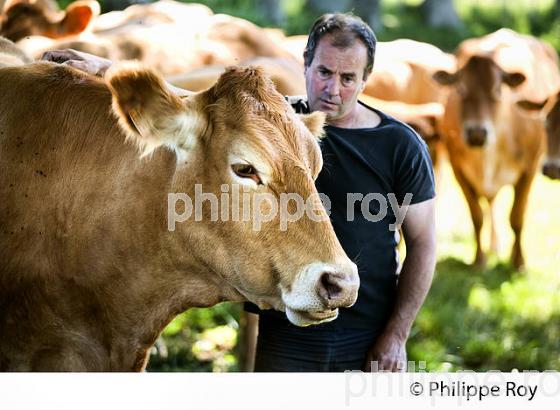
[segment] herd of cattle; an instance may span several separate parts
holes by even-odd
[[[323,115],[297,116],[289,111],[282,96],[305,94],[302,59],[306,36],[285,36],[281,30],[260,28],[243,19],[213,13],[207,6],[163,0],[102,14],[96,0],[78,0],[61,11],[52,0],[0,0],[0,238],[0,333],[11,334],[0,343],[0,370],[127,370],[144,368],[148,349],[171,317],[191,306],[209,306],[221,300],[247,300],[286,311],[291,322],[302,325],[333,319],[337,308],[354,303],[358,282],[355,265],[345,256],[329,223],[309,224],[304,220],[290,225],[288,234],[252,232],[244,222],[185,224],[183,235],[171,235],[162,228],[166,213],[161,204],[167,192],[187,192],[196,180],[219,196],[220,183],[229,173],[256,192],[255,180],[278,178],[277,192],[299,192],[304,198],[315,192],[313,181],[322,163],[314,137],[322,132]],[[483,219],[482,197],[491,206],[502,186],[514,185],[515,197],[510,219],[515,236],[511,259],[516,268],[525,264],[520,239],[531,184],[540,167],[549,178],[560,179],[560,67],[555,49],[540,40],[505,29],[462,42],[452,56],[429,44],[404,39],[378,43],[374,70],[360,99],[414,126],[429,145],[436,169],[446,154],[470,208],[477,245],[475,263],[486,263],[480,239]],[[63,65],[36,61],[45,51],[72,48],[118,61],[135,60],[145,64],[117,63],[102,81]],[[168,91],[165,81],[195,93],[180,97]],[[151,155],[139,158],[135,144],[122,144],[125,137]],[[262,178],[245,165],[259,163]],[[155,150],[162,145],[172,150]]]

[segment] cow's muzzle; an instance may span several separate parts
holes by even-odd
[[[560,179],[560,162],[553,162],[547,161],[543,166],[542,173],[546,176],[552,179]]]
[[[473,147],[481,147],[486,143],[487,139],[487,131],[485,127],[479,126],[471,126],[466,129],[466,140],[469,145]]]
[[[358,275],[350,274],[350,275],[339,272],[323,272],[319,278],[317,285],[317,293],[323,302],[326,308],[333,309],[340,307],[347,307],[352,306],[355,302],[359,285]]]
[[[351,307],[357,299],[359,284],[360,283],[356,265],[348,260],[345,264],[336,264],[313,263],[305,267],[300,273],[290,288],[282,291],[282,299],[285,304],[287,317],[294,325],[305,326],[330,321],[336,318],[340,307]]]

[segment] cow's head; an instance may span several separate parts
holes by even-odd
[[[170,93],[161,77],[152,71],[126,64],[110,69],[107,79],[113,95],[113,108],[123,129],[148,154],[164,144],[176,151],[177,167],[173,185],[175,192],[186,193],[193,207],[190,218],[175,225],[169,234],[196,251],[199,262],[216,275],[216,279],[232,287],[246,298],[262,307],[283,310],[294,324],[307,325],[335,319],[339,307],[347,307],[355,302],[359,282],[356,265],[349,260],[339,243],[313,184],[323,164],[317,138],[322,134],[324,116],[321,112],[303,116],[296,115],[268,78],[257,68],[232,68],[227,70],[213,87],[205,91],[182,98]],[[178,211],[173,203],[172,212],[186,212],[187,204],[183,200]],[[301,216],[303,200],[309,205]],[[196,202],[204,198],[198,212]]]
[[[0,35],[14,41],[18,41],[26,37],[35,35],[48,37],[55,39],[79,34],[86,29],[92,19],[99,15],[100,11],[100,7],[96,0],[79,0],[69,5],[65,11],[60,11],[49,9],[43,1],[23,0],[15,0],[6,6],[4,14],[0,19]]]
[[[542,102],[537,102],[526,100],[517,101],[518,106],[525,110],[530,111],[537,112],[544,117],[545,126],[547,137],[547,155],[542,170],[543,174],[552,179],[560,179],[560,91]]]
[[[439,84],[454,87],[449,98],[458,101],[460,118],[463,127],[462,132],[465,142],[472,147],[480,147],[486,144],[493,144],[496,139],[496,121],[503,98],[504,87],[516,87],[525,81],[525,76],[520,73],[508,73],[501,69],[490,57],[482,56],[472,56],[463,67],[454,73],[439,71],[434,74],[434,78]]]

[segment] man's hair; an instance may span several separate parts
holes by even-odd
[[[331,45],[337,48],[345,48],[351,46],[358,38],[367,47],[367,64],[364,71],[364,79],[371,73],[373,66],[377,40],[373,31],[361,18],[350,13],[330,13],[323,15],[316,20],[310,31],[306,47],[303,54],[305,67],[309,67],[312,63],[317,45],[322,37],[328,34],[331,35]]]

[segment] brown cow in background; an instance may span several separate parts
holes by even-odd
[[[88,26],[100,13],[100,7],[96,0],[79,0],[69,5],[66,10],[60,11],[56,2],[48,0],[11,0],[4,5],[5,10],[0,15],[0,35],[15,42],[29,36],[39,35],[51,38],[60,38],[77,35],[84,31]]]
[[[152,4],[133,5],[124,10],[107,13],[95,18],[94,13],[74,13],[75,9],[90,10],[100,6],[94,1],[81,1],[73,3],[57,19],[48,17],[50,11],[42,9],[37,5],[20,3],[9,6],[0,33],[12,40],[20,40],[17,45],[37,59],[46,51],[69,48],[86,52],[115,61],[136,60],[147,63],[165,75],[173,75],[209,65],[226,65],[237,64],[256,57],[291,58],[291,54],[272,40],[265,30],[243,19],[221,14],[216,15],[206,6],[194,3],[182,3],[169,0],[162,0]],[[17,14],[23,7],[32,9],[41,16],[43,23],[38,23],[39,17]],[[79,19],[81,24],[74,23],[74,31],[67,30],[65,21],[72,18],[72,22]]]
[[[479,200],[484,197],[492,210],[493,200],[504,185],[514,185],[515,197],[510,217],[510,223],[515,235],[511,256],[512,265],[518,268],[524,265],[521,238],[525,211],[531,186],[544,146],[545,132],[540,120],[526,116],[515,103],[520,95],[548,95],[547,88],[557,89],[560,82],[557,59],[550,46],[532,37],[520,35],[509,30],[501,30],[478,39],[470,39],[461,44],[456,51],[458,70],[454,72],[440,71],[434,75],[437,81],[451,87],[442,127],[452,167],[467,201],[471,214],[477,246],[475,264],[485,265],[486,257],[481,245],[481,230],[483,222],[483,212]],[[492,227],[492,245],[497,247],[495,231]]]

